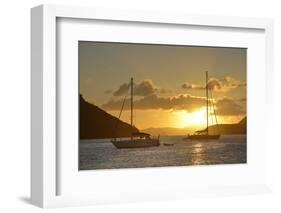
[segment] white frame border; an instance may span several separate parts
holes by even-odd
[[[266,40],[266,83],[267,105],[269,109],[268,117],[266,125],[268,134],[270,130],[270,117],[273,113],[273,96],[272,91],[274,79],[273,70],[273,21],[270,19],[231,17],[226,17],[195,15],[178,14],[141,11],[133,11],[67,6],[42,5],[31,9],[31,99],[32,97],[31,106],[31,202],[36,205],[44,208],[51,207],[85,205],[101,203],[88,197],[76,197],[56,196],[56,113],[56,18],[60,17],[67,18],[74,18],[142,22],[169,24],[196,25],[203,26],[238,28],[248,28],[265,30]],[[267,183],[263,185],[245,187],[223,187],[214,189],[202,190],[200,189],[189,192],[180,192],[178,198],[213,195],[217,193],[220,195],[245,194],[266,192],[270,191],[272,179],[270,168],[270,160],[267,163]],[[267,136],[267,141],[273,137]]]

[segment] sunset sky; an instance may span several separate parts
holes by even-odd
[[[124,97],[130,98],[128,87],[131,77],[134,77],[134,110],[134,123],[137,128],[142,129],[152,127],[156,128],[163,127],[173,127],[177,128],[192,127],[203,128],[206,124],[205,71],[209,71],[209,86],[213,91],[213,100],[219,123],[235,123],[242,119],[246,114],[246,49],[238,48],[225,48],[182,46],[137,44],[92,42],[79,41],[79,58],[80,92],[87,101],[96,105],[114,116],[119,114]],[[121,119],[129,123],[130,119],[130,101],[127,99]],[[212,124],[212,115],[210,120]]]

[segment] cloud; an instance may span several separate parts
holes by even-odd
[[[134,109],[139,110],[159,109],[166,110],[185,110],[188,112],[193,112],[201,108],[206,106],[206,101],[205,97],[194,96],[187,94],[181,94],[176,96],[170,97],[160,97],[155,94],[146,96],[134,101]],[[216,110],[217,115],[224,116],[231,116],[244,115],[246,112],[245,106],[243,104],[239,104],[239,101],[237,102],[233,99],[225,97],[214,102]],[[123,99],[116,100],[112,99],[106,103],[102,105],[102,108],[109,111],[117,110],[121,110]],[[130,110],[130,99],[128,98],[125,103],[124,110]]]
[[[222,116],[231,115],[244,115],[246,113],[246,109],[241,105],[239,104],[234,100],[230,98],[225,97],[223,98],[218,100],[215,104],[217,114]]]
[[[134,96],[149,96],[156,93],[160,93],[162,94],[169,93],[172,91],[167,89],[157,87],[152,80],[148,79],[146,79],[134,84]],[[130,87],[130,83],[125,83],[121,85],[120,85],[118,89],[115,91],[113,93],[114,96],[123,96],[127,94],[128,94]]]
[[[181,94],[176,96],[170,97],[160,97],[155,94],[151,94],[153,95],[146,96],[141,98],[141,99],[134,101],[134,109],[138,109],[142,110],[153,109],[174,110],[185,110],[189,112],[195,111],[196,110],[201,107],[205,106],[206,100],[205,98],[193,96],[186,94]],[[108,110],[119,110],[121,109],[122,101],[124,101],[120,99],[118,100],[111,99],[110,101],[103,105],[102,106],[103,109]],[[130,109],[129,100],[128,98],[124,107],[124,110],[128,110]]]
[[[217,79],[213,78],[208,81],[207,85],[210,90],[219,91],[223,90],[223,86],[224,87],[222,83]]]
[[[247,86],[246,82],[245,81],[241,81],[233,78],[229,76],[227,76],[219,81],[221,82],[221,83],[223,87],[226,87],[231,89],[239,87],[243,87]]]
[[[210,90],[213,90],[219,92],[226,92],[232,89],[234,89],[240,87],[244,87],[246,86],[246,82],[237,80],[231,77],[227,76],[222,79],[210,78],[207,84],[207,85]],[[188,82],[186,82],[180,86],[182,87],[180,88],[187,90],[195,89],[198,90],[202,90],[206,88],[206,84],[192,84]]]
[[[183,84],[182,84],[181,88],[184,89],[188,89],[186,90],[193,89],[205,89],[205,85],[193,84],[187,82]]]
[[[173,92],[171,91],[173,90],[162,88],[160,89],[157,90],[157,91],[162,94],[165,94]]]
[[[120,86],[115,92],[114,90],[113,95],[115,96],[124,96],[122,95],[127,94],[128,90],[129,90],[130,84],[125,83],[121,85]]]
[[[154,84],[152,81],[153,80],[144,80],[139,83],[134,85],[134,95],[139,96],[146,96],[154,94],[158,89]]]

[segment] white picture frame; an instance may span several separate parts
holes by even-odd
[[[273,101],[270,92],[273,80],[273,21],[269,19],[226,17],[164,13],[156,13],[144,11],[129,11],[68,6],[42,5],[31,9],[31,28],[32,84],[32,116],[31,121],[32,125],[31,158],[31,199],[32,203],[43,208],[69,206],[98,204],[99,203],[107,203],[126,202],[131,201],[136,202],[146,200],[160,200],[204,196],[243,194],[248,194],[270,192],[271,182],[270,161],[265,161],[261,168],[256,168],[259,174],[263,173],[264,176],[253,184],[248,181],[231,184],[222,184],[199,187],[195,184],[195,187],[191,188],[190,186],[181,188],[171,185],[166,188],[163,182],[149,194],[139,193],[137,188],[135,194],[131,191],[124,191],[122,197],[117,193],[112,193],[106,192],[95,195],[82,194],[76,195],[66,195],[58,193],[58,185],[62,179],[59,176],[62,164],[58,165],[58,159],[60,159],[57,142],[58,137],[57,126],[57,112],[58,102],[57,89],[60,83],[57,78],[57,26],[57,22],[59,18],[69,19],[114,21],[136,23],[152,23],[156,25],[183,26],[198,26],[202,27],[226,29],[229,31],[236,29],[248,30],[259,30],[263,32],[265,44],[264,47],[264,67],[260,73],[267,78],[258,80],[263,81],[265,86],[261,91],[265,95],[263,100],[268,103],[261,106],[260,110],[264,107],[271,108]],[[267,131],[264,132],[264,141],[261,147],[266,147],[270,146],[270,109],[264,116]],[[124,174],[129,173],[134,177],[141,172],[129,170],[123,170],[118,174],[124,177]],[[165,171],[171,170],[175,175],[181,174],[184,168],[177,168],[172,170],[168,167]],[[148,175],[160,173],[154,169],[141,170]],[[268,153],[264,150],[259,153],[263,158],[268,157]],[[204,168],[204,174],[212,173],[212,169]],[[100,171],[99,175],[109,174],[108,171]],[[254,125],[254,120],[250,121],[249,125]],[[93,173],[88,177],[93,177],[97,173]],[[162,183],[163,189],[158,190]],[[251,77],[248,81],[254,81]],[[230,171],[235,167],[227,169]],[[201,169],[198,170],[200,175]],[[174,179],[174,175],[170,176]]]

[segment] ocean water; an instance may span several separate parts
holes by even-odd
[[[183,136],[164,136],[160,138],[160,146],[157,147],[141,148],[117,149],[111,144],[109,139],[95,140],[80,140],[79,147],[79,170],[107,169],[134,168],[177,166],[200,165],[229,164],[235,164],[246,163],[247,157],[247,150],[246,135],[226,135],[217,140],[208,140],[204,141],[188,140],[183,140]],[[171,146],[167,146],[163,144],[174,144]]]

